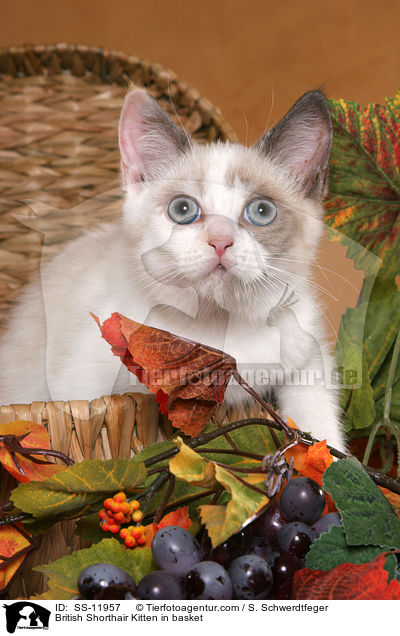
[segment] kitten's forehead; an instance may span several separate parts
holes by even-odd
[[[191,153],[187,156],[182,170],[194,177],[200,197],[228,195],[229,194],[237,199],[247,199],[252,196],[257,195],[266,196],[288,204],[293,203],[293,185],[282,172],[277,170],[273,163],[260,156],[256,149],[226,142],[194,147]]]

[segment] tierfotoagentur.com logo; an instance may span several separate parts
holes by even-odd
[[[8,633],[13,634],[16,630],[23,629],[48,629],[50,616],[51,612],[39,604],[27,601],[20,601],[10,604],[4,605],[6,616],[6,628]]]

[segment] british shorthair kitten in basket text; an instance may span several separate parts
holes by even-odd
[[[0,404],[25,403],[40,400],[88,400],[111,393],[144,390],[111,352],[89,312],[96,314],[102,322],[115,311],[135,320],[226,351],[236,359],[240,372],[259,392],[274,391],[282,417],[290,416],[298,427],[342,450],[346,449],[340,423],[337,392],[329,386],[333,363],[323,331],[321,314],[314,297],[310,271],[323,228],[322,201],[325,193],[331,138],[330,114],[324,96],[318,90],[305,94],[273,129],[250,148],[234,143],[196,144],[168,118],[156,101],[144,89],[134,89],[127,95],[121,114],[119,133],[122,173],[125,196],[122,218],[97,228],[69,244],[59,256],[42,268],[41,279],[25,289],[0,342]],[[245,402],[249,395],[233,381],[225,394],[229,405]],[[299,374],[308,381],[293,381]]]

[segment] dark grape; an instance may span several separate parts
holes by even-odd
[[[274,500],[268,507],[263,514],[254,521],[251,525],[254,536],[261,536],[271,541],[274,541],[278,532],[287,522],[287,520],[284,516],[278,502]]]
[[[280,548],[284,552],[289,552],[300,558],[304,557],[308,551],[310,546],[314,539],[314,534],[311,528],[302,522],[295,521],[287,524],[278,532],[277,538],[277,542]]]
[[[294,573],[301,568],[301,564],[295,555],[286,552],[282,552],[275,562],[272,569],[273,579],[273,587],[271,595],[271,598],[278,599],[290,599],[292,587]]]
[[[269,541],[269,540],[263,537],[253,537],[250,543],[245,552],[245,554],[252,554],[260,557],[267,561],[267,563],[271,566],[277,557],[280,553]]]
[[[289,521],[301,521],[308,524],[312,524],[321,516],[326,504],[324,493],[318,483],[311,479],[306,477],[298,477],[289,481],[281,493],[280,502],[282,513]]]
[[[247,552],[247,548],[249,545],[251,537],[251,533],[247,528],[241,530],[232,536],[226,541],[216,547],[209,550],[207,554],[207,560],[209,560],[217,562],[225,567],[236,558]]]
[[[186,530],[178,526],[166,526],[158,531],[154,536],[152,544],[152,550],[154,558],[160,568],[164,569],[179,575],[184,575],[190,570],[192,566],[200,561],[202,557],[202,552],[199,544],[195,537]]]
[[[329,513],[322,515],[315,523],[311,524],[311,528],[315,534],[316,537],[325,532],[329,532],[330,528],[333,526],[341,526],[341,522],[340,517],[338,513]]]
[[[231,579],[233,587],[233,594],[235,599],[266,599],[272,588],[273,581],[271,568],[265,560],[258,556],[254,555],[243,555],[234,560],[229,568],[229,575]]]
[[[213,561],[203,561],[198,563],[188,572],[184,582],[188,599],[194,600],[199,599],[217,600],[232,599],[232,584],[228,572],[220,564]]]
[[[136,586],[133,580],[124,570],[111,564],[105,563],[98,563],[85,568],[80,574],[78,580],[78,587],[81,598],[90,600],[93,599],[124,599],[126,594],[130,593],[134,596],[136,593]]]
[[[171,572],[164,570],[156,570],[144,576],[137,586],[137,598],[145,600],[181,600],[185,599],[185,591],[182,579],[177,575]]]

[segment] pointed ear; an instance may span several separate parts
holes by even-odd
[[[329,156],[332,137],[332,127],[329,109],[325,97],[321,91],[310,91],[301,97],[281,121],[270,131],[261,137],[256,145],[262,153],[276,161],[284,168],[293,173],[298,180],[302,190],[306,195],[316,199],[322,199],[326,193]]]
[[[128,184],[153,178],[159,176],[175,156],[189,148],[189,142],[185,133],[172,122],[159,105],[144,89],[134,88],[126,97],[122,110],[119,125],[119,143],[121,155],[121,164],[123,183]]]

